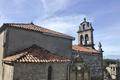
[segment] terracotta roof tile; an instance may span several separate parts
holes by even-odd
[[[35,45],[33,45],[33,46],[24,50],[20,52],[18,52],[14,55],[4,58],[3,61],[7,63],[18,62],[34,63],[39,63],[54,62],[68,62],[71,60],[67,58],[62,56],[59,56],[55,54],[53,54],[43,48],[39,47]]]
[[[21,23],[23,24],[18,23],[20,24],[14,23],[6,23],[2,26],[7,27],[20,28],[22,29],[36,31],[37,32],[41,32],[41,33],[53,36],[61,37],[70,39],[74,40],[74,37],[69,36],[65,34],[58,32],[48,29],[44,28],[40,26],[35,25],[30,23],[31,24],[25,24]]]
[[[75,45],[73,46],[72,47],[73,51],[82,52],[86,53],[95,54],[99,53],[100,52],[95,49],[93,49],[89,47],[90,48],[79,45]]]

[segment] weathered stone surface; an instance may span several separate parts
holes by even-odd
[[[7,31],[2,31],[4,32],[0,32],[0,80],[2,80],[3,76],[2,78],[3,74],[2,76],[3,72],[3,65],[2,61],[3,57],[4,53],[3,55],[4,51],[4,46],[5,36],[5,32]]]
[[[3,79],[1,80],[13,80],[13,78],[14,66],[12,65],[4,64],[3,67],[4,67],[3,71],[5,72],[2,72],[6,75],[3,75]]]
[[[67,80],[67,64],[61,63],[46,63],[48,64],[44,63],[40,64],[28,63],[15,63],[14,66],[14,74],[13,78],[15,78],[12,80],[48,80],[48,67],[51,66],[52,68],[52,80]]]
[[[7,46],[8,46],[7,48],[6,55],[14,54],[14,52],[27,48],[34,44],[38,44],[37,45],[44,48],[53,53],[58,53],[56,54],[62,55],[68,57],[70,57],[72,52],[72,40],[63,38],[48,36],[41,33],[30,31],[18,29],[9,28],[9,35],[7,37],[8,41],[6,45]]]
[[[97,79],[98,80],[102,80],[103,75],[102,66],[102,56],[99,54],[92,55],[88,53],[78,53],[78,52],[75,54],[79,54],[81,58],[82,58],[86,65],[87,64],[90,68],[90,75],[92,79],[93,80],[94,77],[94,80]]]

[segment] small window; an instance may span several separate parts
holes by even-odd
[[[115,71],[115,67],[113,67],[113,71]]]
[[[112,67],[111,68],[112,70]]]
[[[80,44],[84,45],[83,44],[83,39],[84,41],[83,36],[82,34],[80,37]]]
[[[85,30],[85,24],[83,24],[83,30]]]
[[[7,31],[4,31],[4,33],[3,44],[2,44],[5,48],[6,43]]]
[[[87,23],[88,28],[89,27],[89,23]]]
[[[85,36],[85,44],[88,44],[89,38],[87,33]]]
[[[52,80],[52,67],[50,65],[48,68],[48,80]]]

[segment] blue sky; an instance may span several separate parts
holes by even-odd
[[[78,29],[79,24],[82,22],[84,17],[86,17],[88,21],[92,22],[92,24],[95,30],[94,33],[94,38],[96,46],[96,49],[99,41],[102,43],[104,52],[104,56],[107,58],[108,57],[112,57],[115,55],[120,56],[120,13],[120,0],[0,0],[0,25],[3,25],[1,24],[11,22],[18,23],[27,23],[34,22],[34,24],[40,25],[45,27],[51,29],[68,34],[69,35],[76,37],[76,39],[74,42],[74,44],[78,42],[77,39],[77,35],[76,33]]]

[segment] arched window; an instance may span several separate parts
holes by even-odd
[[[52,80],[52,67],[50,65],[48,68],[48,80]]]
[[[83,30],[85,30],[85,24],[83,24]]]
[[[91,26],[90,25],[88,21],[87,23],[87,27]]]
[[[77,67],[75,67],[75,80],[77,80],[78,72],[77,71]]]
[[[88,44],[89,38],[87,33],[85,36],[85,44]]]
[[[84,45],[83,44],[83,35],[81,35],[80,38],[80,44]]]

